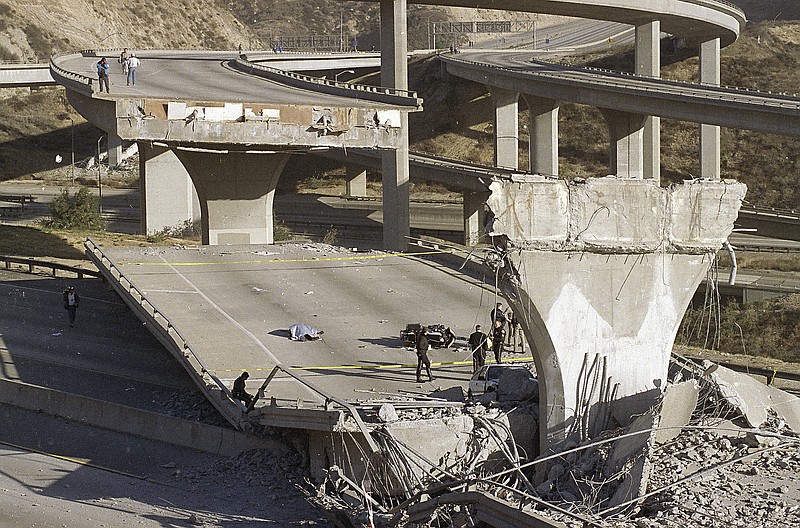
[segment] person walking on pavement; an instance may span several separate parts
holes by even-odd
[[[475,331],[467,338],[472,351],[473,363],[473,372],[477,372],[480,368],[484,366],[487,347],[488,336],[481,331],[481,326],[476,324]]]
[[[63,292],[63,301],[64,307],[68,312],[70,327],[73,327],[75,322],[76,314],[80,299],[73,286],[68,286]]]
[[[135,56],[132,52],[127,61],[128,65],[127,78],[127,85],[136,85],[136,72],[137,68],[142,64],[139,58]]]
[[[429,347],[429,341],[427,337],[427,327],[423,326],[419,333],[417,334],[415,346],[418,360],[416,372],[416,379],[418,383],[422,383],[421,374],[423,366],[425,367],[430,381],[434,379],[431,374],[431,364],[427,354]]]
[[[233,397],[243,402],[247,408],[249,407],[254,397],[246,391],[246,381],[249,377],[249,373],[245,370],[234,382],[232,392]]]
[[[104,57],[96,64],[99,83],[101,94],[103,90],[104,85],[106,93],[110,93],[109,84],[109,66],[105,57]]]
[[[492,347],[497,365],[498,364],[502,363],[502,356],[506,332],[502,322],[499,320],[495,320],[492,332]]]
[[[123,74],[127,75],[128,71],[128,63],[129,55],[128,48],[124,48],[120,55],[118,61],[121,65]]]

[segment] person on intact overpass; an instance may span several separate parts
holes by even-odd
[[[232,392],[233,397],[243,402],[247,408],[249,407],[254,397],[246,391],[246,381],[249,377],[249,373],[245,370],[234,382]]]
[[[141,64],[140,59],[132,52],[128,60],[127,85],[131,86],[136,84],[136,75],[137,69]]]
[[[110,93],[109,84],[109,66],[107,61],[105,57],[96,63],[97,69],[98,78],[101,94],[103,90],[104,85],[106,93]]]

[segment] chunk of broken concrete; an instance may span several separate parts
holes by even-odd
[[[783,418],[788,426],[795,432],[800,432],[800,399],[784,391],[764,384],[745,374],[739,373],[706,360],[703,364],[707,374],[718,387],[720,395],[732,406],[739,410],[750,426],[754,428],[759,428],[767,422],[769,418],[768,410],[774,411],[779,417]]]
[[[689,380],[684,382],[667,385],[660,407],[659,429],[656,433],[655,444],[663,444],[672,440],[680,434],[683,426],[687,425],[697,405],[700,387],[696,380]]]
[[[389,423],[398,421],[399,417],[398,416],[395,407],[390,403],[383,403],[379,409],[378,416],[381,421],[385,423]]]

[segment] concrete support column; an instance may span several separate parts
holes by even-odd
[[[485,234],[485,230],[484,226],[485,220],[485,205],[490,193],[486,192],[464,191],[463,196],[464,232],[464,245],[471,248],[481,242]]]
[[[367,197],[367,171],[365,168],[355,165],[346,165],[346,197]]]
[[[644,173],[644,159],[643,155],[644,143],[643,139],[644,125],[648,116],[606,109],[600,109],[608,124],[610,137],[610,173],[620,178],[637,179],[643,179]]]
[[[122,140],[116,133],[108,133],[108,144],[107,146],[108,162],[109,169],[118,166],[122,160]]]
[[[636,27],[636,35],[635,56],[636,66],[635,73],[640,76],[655,78],[660,78],[660,21],[653,21]],[[643,132],[643,178],[660,181],[660,146],[661,142],[660,127],[660,118],[656,116],[647,116]]]
[[[536,174],[558,176],[558,116],[559,106],[557,101],[523,94],[524,98],[529,109],[530,134],[529,139],[529,172]]]
[[[273,204],[274,192],[280,175],[289,158],[289,154],[251,154],[232,152],[227,154],[179,150],[175,153],[185,166],[195,185],[199,197],[202,214],[202,243],[211,245],[234,244],[269,244],[273,242]]]
[[[397,150],[385,152],[382,156],[383,238],[384,249],[402,252],[407,249],[410,230],[409,196],[410,192],[408,116],[406,112],[401,112],[400,142]],[[407,60],[407,0],[380,0],[381,26],[381,85],[404,90],[408,89]]]
[[[490,91],[494,106],[495,166],[505,168],[518,169],[518,107],[519,93],[498,88],[491,86]]]
[[[715,125],[700,124],[700,177],[706,179],[719,180],[721,176],[721,166],[720,149],[721,145],[720,134],[720,127]],[[720,86],[720,40],[716,38],[702,43],[700,47],[700,69],[699,73],[700,83],[715,86]]]
[[[170,148],[153,146],[148,142],[138,142],[141,198],[141,229],[143,234],[150,235],[200,218],[199,202],[191,178],[181,162]]]
[[[609,427],[628,425],[636,413],[642,413],[656,403],[667,382],[669,357],[682,316],[718,250],[731,232],[747,187],[737,182],[702,181],[662,188],[652,181],[594,177],[578,184],[544,178],[523,182],[493,181],[487,203],[493,220],[491,230],[498,257],[504,264],[499,270],[503,294],[518,317],[535,360],[540,385],[541,453],[567,439],[578,441],[591,438]]]

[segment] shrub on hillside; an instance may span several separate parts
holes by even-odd
[[[51,217],[45,221],[45,226],[59,229],[90,230],[99,230],[104,228],[104,223],[99,212],[97,199],[84,186],[74,196],[70,196],[69,190],[64,189],[59,196],[55,198],[51,204]]]

